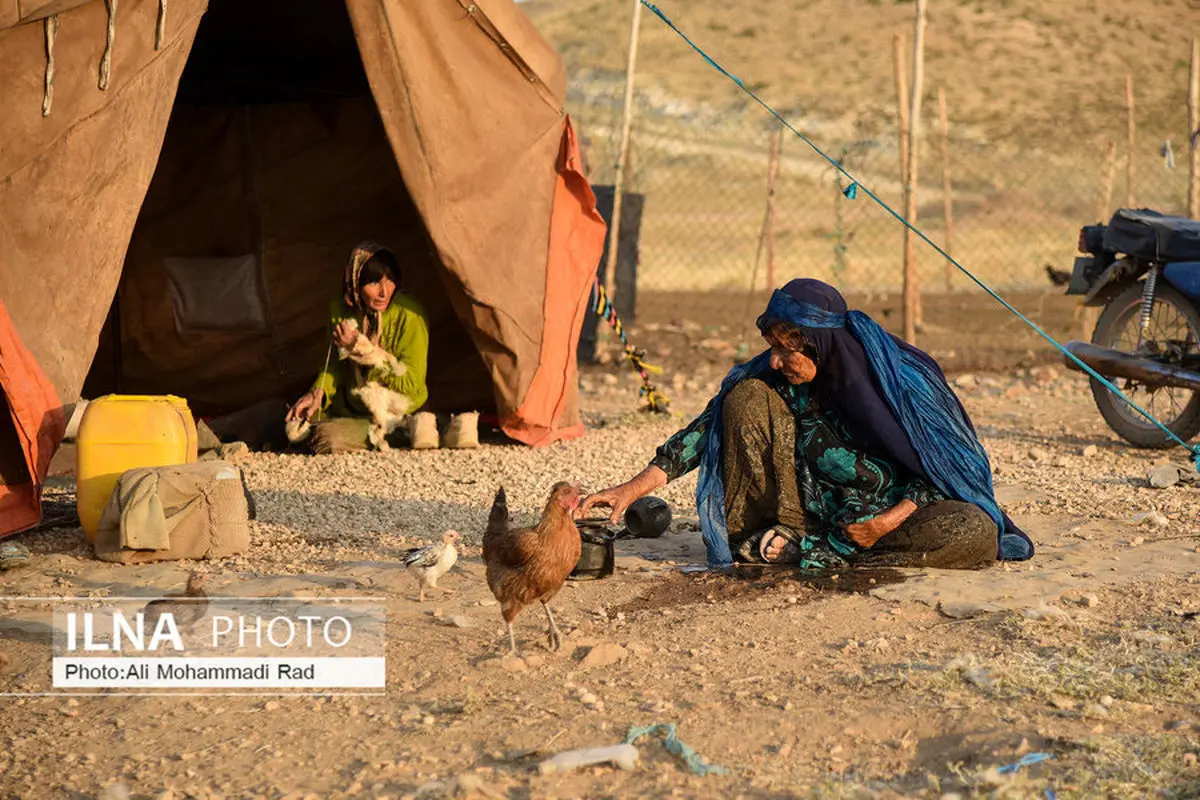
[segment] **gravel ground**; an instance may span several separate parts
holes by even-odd
[[[504,485],[514,518],[523,523],[535,520],[554,481],[577,480],[590,492],[621,482],[642,469],[662,442],[700,411],[724,374],[719,363],[703,363],[689,372],[665,375],[673,405],[669,416],[636,411],[638,379],[626,370],[587,368],[581,382],[587,436],[538,449],[515,445],[487,445],[475,450],[396,451],[335,456],[302,456],[254,453],[240,461],[257,503],[258,517],[252,549],[245,556],[221,562],[221,569],[304,573],[314,558],[328,565],[342,558],[362,558],[436,538],[449,527],[461,532],[469,548],[478,546],[496,488]],[[1106,427],[1095,408],[1086,380],[1076,373],[1045,365],[1001,375],[959,374],[950,378],[974,421],[992,461],[999,498],[1010,515],[1059,514],[1082,519],[1130,521],[1147,512],[1160,512],[1168,523],[1161,528],[1147,520],[1147,537],[1188,533],[1198,519],[1194,492],[1150,489],[1145,474],[1156,463],[1185,461],[1183,450],[1147,451],[1128,447]],[[694,527],[695,473],[670,484],[658,493],[671,504],[678,529]],[[87,554],[71,531],[32,536],[27,544],[39,551]],[[71,479],[55,479],[50,492],[71,492]]]
[[[586,437],[537,450],[518,446],[488,446],[472,451],[393,452],[333,457],[305,457],[255,454],[243,464],[258,503],[262,547],[264,538],[313,548],[333,543],[348,548],[405,543],[412,539],[433,539],[448,527],[461,531],[469,544],[478,544],[496,488],[504,484],[514,514],[531,521],[541,509],[551,485],[557,480],[579,480],[591,491],[625,480],[644,466],[661,443],[699,411],[716,384],[716,369],[709,369],[692,381],[698,390],[677,395],[671,417],[627,411],[636,400],[636,385],[630,376],[584,377],[584,400],[591,429]],[[1159,510],[1170,522],[1160,533],[1184,533],[1186,524],[1195,523],[1196,504],[1190,493],[1149,489],[1144,474],[1156,462],[1182,459],[1183,450],[1156,452],[1127,448],[1102,424],[1083,377],[1044,365],[1009,376],[958,375],[953,380],[991,455],[997,484],[1010,499],[1005,508],[1014,514],[1059,513],[1092,519],[1128,520],[1139,512]],[[694,520],[695,474],[668,485],[661,493],[682,523]]]
[[[31,697],[0,704],[0,798],[78,798],[109,797],[161,798],[640,797],[1042,798],[1052,788],[1059,798],[1200,796],[1200,673],[1195,611],[1200,564],[1197,487],[1148,488],[1145,472],[1159,460],[1179,460],[1182,451],[1148,452],[1125,447],[1103,425],[1082,377],[1046,365],[1010,374],[952,377],[993,458],[999,497],[1040,544],[1040,557],[1018,568],[935,575],[879,587],[829,579],[820,585],[784,570],[735,576],[687,575],[671,566],[703,559],[692,506],[693,476],[663,490],[677,515],[670,534],[654,542],[624,542],[613,579],[569,584],[553,603],[567,646],[555,655],[540,648],[542,617],[527,610],[515,625],[525,661],[497,659],[505,639],[476,547],[495,489],[503,482],[518,520],[533,520],[554,481],[571,478],[596,489],[626,478],[645,464],[656,446],[700,409],[724,370],[716,360],[663,376],[678,417],[634,413],[637,382],[623,372],[589,367],[582,378],[588,436],[539,450],[513,446],[331,457],[250,455],[243,462],[259,508],[252,548],[240,557],[207,564],[217,593],[362,592],[386,598],[388,609],[388,693],[382,698]],[[190,563],[125,567],[92,561],[75,528],[15,536],[35,553],[31,565],[4,577],[16,595],[175,591]],[[698,779],[656,743],[640,742],[642,765],[629,774],[602,766],[563,776],[536,774],[537,755],[619,742],[631,725],[676,722],[680,738],[733,774]],[[966,579],[1018,599],[1055,573],[1071,573],[1047,604],[951,619],[933,603],[888,598],[880,589],[927,593]],[[463,561],[442,582],[458,593],[418,605],[412,580],[396,567],[397,549],[440,534],[452,526],[467,538]],[[36,639],[0,639],[0,691],[27,690],[46,671],[46,650]],[[1034,751],[1052,758],[1007,777],[994,769]],[[1165,525],[1136,524],[1136,513],[1161,511]],[[55,479],[51,497],[69,497],[70,479]],[[1171,558],[1171,570],[1147,570],[1148,557]],[[1084,550],[1106,565],[1078,569]]]

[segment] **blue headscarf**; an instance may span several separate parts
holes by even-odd
[[[796,279],[774,293],[756,324],[763,333],[779,321],[800,328],[811,344],[818,373],[811,387],[824,407],[834,409],[856,438],[873,454],[891,460],[940,489],[946,496],[976,505],[990,515],[999,529],[998,559],[1023,560],[1033,557],[1033,544],[996,504],[989,460],[966,413],[935,361],[922,351],[893,337],[861,311],[848,311],[844,300],[834,287],[813,279]],[[722,460],[724,398],[742,380],[771,372],[769,349],[729,372],[710,405],[711,417],[699,472],[697,506],[710,567],[724,567],[733,563],[726,526]]]

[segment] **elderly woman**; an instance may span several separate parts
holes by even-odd
[[[1024,560],[1033,556],[1033,544],[996,505],[987,455],[967,415],[932,357],[892,336],[861,312],[850,311],[835,288],[814,279],[797,279],[775,292],[756,324],[771,348],[730,372],[702,414],[662,445],[648,467],[628,482],[592,495],[582,504],[583,513],[598,504],[610,507],[615,522],[633,501],[698,467],[697,504],[710,567],[722,567],[738,561],[798,564],[809,569],[850,565],[978,569],[998,560]]]
[[[417,413],[427,400],[426,371],[429,342],[426,314],[419,301],[397,290],[402,275],[395,254],[377,244],[365,241],[353,249],[344,274],[342,295],[332,302],[330,313],[331,346],[326,364],[308,393],[302,396],[288,412],[289,438],[298,441],[310,436],[313,452],[331,453],[372,448],[387,449],[395,431],[407,431],[414,446],[428,446],[428,429],[432,426],[432,447],[437,445],[436,425],[431,414]]]

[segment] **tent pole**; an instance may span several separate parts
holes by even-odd
[[[633,93],[642,6],[641,0],[633,0],[634,7],[630,33],[624,94],[623,119],[617,159],[613,198],[606,263],[605,290],[610,303],[616,304],[616,278],[624,176],[631,131],[633,107]],[[597,333],[597,344],[606,346],[611,338],[607,327],[599,326]]]

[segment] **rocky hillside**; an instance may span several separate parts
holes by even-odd
[[[927,108],[933,118],[936,87],[943,84],[957,133],[1011,148],[1048,147],[1068,136],[1090,149],[1109,139],[1125,141],[1125,74],[1134,75],[1139,137],[1147,149],[1173,138],[1175,153],[1181,153],[1186,136],[1186,98],[1190,36],[1200,35],[1200,3],[1195,0],[1053,0],[929,0],[926,66]],[[861,129],[894,126],[893,36],[911,36],[915,5],[911,0],[664,0],[659,5],[679,27],[767,101],[808,127],[818,124]],[[575,93],[608,94],[622,80],[631,10],[630,0],[533,0],[522,5],[568,61]],[[660,110],[686,114],[711,109],[727,120],[761,124],[761,117],[733,87],[652,14],[643,13],[638,86]]]

